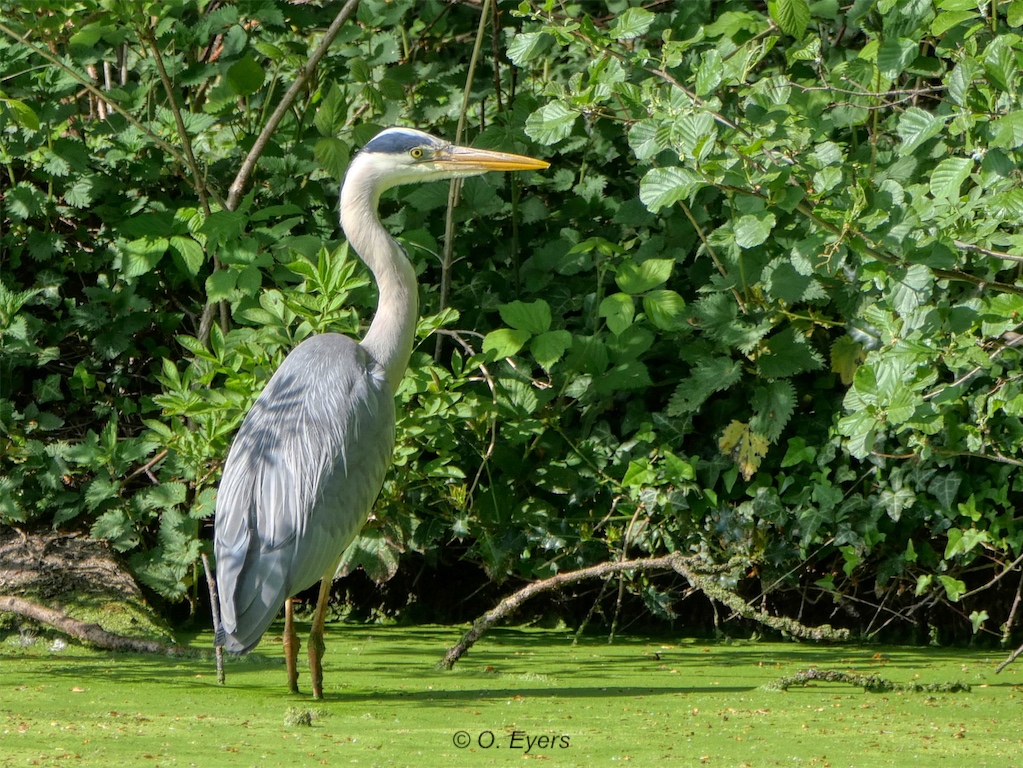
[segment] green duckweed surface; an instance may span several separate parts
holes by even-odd
[[[548,766],[716,766],[721,768],[923,766],[1014,768],[1023,765],[1023,661],[995,675],[1002,652],[953,649],[808,645],[625,637],[610,645],[598,636],[573,644],[571,633],[556,630],[504,629],[487,634],[450,673],[433,666],[462,632],[462,627],[377,627],[333,625],[328,628],[324,702],[287,693],[279,636],[269,635],[250,657],[229,661],[226,687],[217,686],[211,658],[173,658],[97,652],[71,645],[55,651],[49,638],[26,646],[17,635],[0,644],[0,766],[401,766],[408,767],[529,765],[532,760]],[[846,685],[819,684],[777,693],[761,689],[762,685],[809,667],[880,675],[898,682],[966,682],[973,691],[955,694],[867,693]],[[197,649],[209,647],[208,634],[190,640]]]

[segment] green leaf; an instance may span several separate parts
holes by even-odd
[[[531,334],[527,331],[504,328],[496,330],[487,334],[483,342],[483,352],[493,353],[496,359],[514,356],[531,338]]]
[[[31,107],[22,101],[11,98],[0,98],[0,105],[4,106],[11,114],[15,122],[31,131],[38,131],[40,127],[40,122],[37,114]]]
[[[896,130],[903,143],[898,148],[899,154],[909,154],[922,144],[940,133],[945,124],[945,118],[939,116],[915,106],[910,106],[900,117]]]
[[[710,396],[719,391],[727,389],[740,380],[742,373],[742,367],[740,362],[729,357],[700,358],[689,377],[679,384],[669,401],[667,412],[669,416],[677,417],[697,411]]]
[[[740,248],[747,249],[758,246],[765,242],[770,235],[776,223],[776,218],[774,214],[768,211],[763,211],[758,213],[741,216],[734,224],[735,241]]]
[[[632,324],[635,314],[635,307],[632,297],[624,293],[615,293],[603,299],[598,309],[598,316],[606,319],[608,327],[615,335],[619,335]]]
[[[794,413],[797,401],[795,388],[789,381],[778,380],[756,388],[752,400],[752,407],[755,414],[750,421],[750,427],[754,431],[767,437],[770,443],[776,442]]]
[[[530,351],[536,361],[547,371],[564,356],[565,352],[572,346],[572,335],[566,330],[555,330],[542,333],[533,339],[530,346]]]
[[[551,145],[568,137],[571,133],[579,113],[559,101],[552,101],[534,112],[527,118],[524,131],[529,137],[543,145]]]
[[[127,277],[138,277],[152,271],[162,259],[170,245],[169,241],[165,238],[140,238],[124,244],[123,250],[122,273]]]
[[[533,335],[544,333],[550,329],[552,318],[549,304],[543,299],[528,303],[517,301],[500,305],[498,309],[503,321],[512,328],[523,331]]]
[[[685,315],[685,301],[677,292],[666,289],[648,291],[643,297],[643,310],[652,324],[659,329],[667,331],[679,331],[688,326]]]
[[[661,209],[672,205],[681,200],[687,200],[699,189],[705,185],[703,178],[695,172],[681,167],[662,167],[652,169],[645,174],[640,184],[640,199],[650,212],[655,213]]]
[[[618,268],[616,275],[616,282],[621,290],[632,295],[641,294],[665,283],[670,277],[674,263],[673,259],[648,259],[638,263],[632,260],[624,261]]]
[[[655,14],[643,8],[633,7],[616,17],[609,30],[612,37],[617,40],[627,40],[639,37],[646,33],[655,20]]]
[[[990,617],[986,610],[981,610],[980,612],[976,611],[972,611],[969,617],[973,629],[973,633],[976,634],[982,629],[984,624]]]
[[[889,79],[895,79],[911,65],[919,53],[919,44],[916,40],[908,38],[886,38],[879,47],[877,57],[877,64],[882,76]]]
[[[344,141],[335,137],[320,137],[314,145],[314,155],[318,163],[336,180],[342,180],[349,161],[349,147]]]
[[[238,271],[231,269],[220,269],[213,272],[207,279],[205,285],[207,302],[214,302],[231,299],[232,296],[237,286]]]
[[[347,120],[348,106],[343,92],[336,82],[332,84],[320,104],[314,119],[314,125],[322,137],[338,137],[345,129]]]
[[[534,59],[543,55],[549,50],[554,38],[545,32],[528,32],[515,34],[505,51],[510,60],[517,66],[521,67]]]
[[[768,0],[768,11],[772,19],[784,33],[797,38],[802,38],[806,31],[811,18],[810,8],[807,0]]]
[[[959,199],[961,185],[969,176],[973,166],[973,161],[969,158],[953,157],[940,161],[932,172],[930,178],[930,192],[936,199],[950,201]]]
[[[262,87],[265,77],[265,73],[261,65],[250,56],[245,56],[230,66],[226,74],[226,81],[233,92],[238,96],[243,97],[253,94]]]
[[[346,576],[361,567],[375,583],[382,584],[390,580],[398,570],[398,558],[394,547],[379,529],[366,528],[345,552],[338,566],[335,578]]]
[[[1015,149],[1023,145],[1023,110],[1016,110],[998,118],[993,124],[994,135],[990,143],[991,146],[1009,149]]]
[[[936,37],[942,36],[952,28],[964,22],[976,19],[980,22],[980,14],[975,10],[957,10],[940,13],[935,17],[931,25],[931,34]]]
[[[784,468],[795,466],[802,463],[812,464],[815,460],[817,455],[817,451],[815,447],[807,445],[804,439],[800,437],[793,437],[788,440],[788,445],[786,453],[781,462],[781,467]]]
[[[800,336],[792,329],[788,328],[774,335],[766,342],[764,351],[758,359],[757,364],[761,375],[767,378],[787,378],[806,371],[817,370],[823,367],[821,356]]]
[[[967,590],[965,583],[962,581],[946,575],[939,575],[938,579],[944,589],[949,600],[953,602],[957,602]]]
[[[901,316],[907,316],[926,303],[930,298],[934,280],[932,270],[924,264],[915,264],[907,269],[901,279],[895,278],[890,297],[891,306]]]
[[[205,252],[202,245],[189,236],[173,235],[168,242],[171,249],[180,259],[186,273],[193,277],[197,275],[205,262]]]
[[[943,509],[949,510],[953,508],[962,479],[958,473],[952,471],[944,470],[932,480],[928,487],[927,491],[936,498]]]

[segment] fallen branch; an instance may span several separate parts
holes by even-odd
[[[0,596],[0,612],[8,612],[18,614],[48,625],[66,634],[102,649],[177,656],[191,656],[196,654],[195,650],[179,646],[162,643],[158,641],[127,637],[105,631],[99,624],[83,622],[72,618],[61,612],[19,597],[7,596]]]
[[[850,684],[871,693],[903,692],[918,693],[947,693],[970,692],[971,688],[969,684],[958,682],[931,684],[909,683],[903,685],[875,675],[863,675],[810,668],[761,686],[762,690],[782,692],[793,686],[804,686],[813,681]]]
[[[755,609],[738,596],[717,584],[713,577],[728,571],[745,562],[740,558],[734,558],[726,564],[711,565],[699,558],[674,553],[662,557],[610,562],[574,571],[559,574],[548,579],[532,583],[505,598],[495,607],[474,622],[472,627],[464,634],[457,644],[450,648],[437,666],[449,671],[477,640],[496,623],[513,612],[526,601],[538,594],[592,578],[603,578],[622,572],[636,573],[661,570],[674,570],[709,597],[725,604],[736,614],[798,637],[816,640],[844,641],[848,639],[848,630],[831,628],[829,624],[814,628],[807,627],[792,619],[773,616]]]

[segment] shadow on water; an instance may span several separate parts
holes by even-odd
[[[710,642],[660,637],[626,637],[609,646],[603,637],[586,637],[574,645],[572,633],[506,628],[491,631],[448,673],[434,667],[447,648],[459,639],[461,628],[425,627],[410,628],[336,625],[328,628],[325,679],[327,696],[324,706],[398,701],[439,705],[521,698],[574,699],[628,698],[752,692],[764,683],[809,667],[854,671],[909,682],[910,672],[945,677],[961,676],[962,665],[971,664],[974,683],[981,673],[988,688],[1017,687],[1016,674],[993,675],[1002,654],[939,648],[832,646],[744,642]],[[72,655],[8,652],[3,658],[18,663],[27,684],[38,685],[40,680],[59,685],[94,680],[132,686],[156,683],[198,691],[222,691],[226,694],[254,693],[284,702],[311,701],[307,695],[296,697],[286,692],[284,663],[278,638],[272,631],[257,650],[245,657],[231,659],[227,665],[228,685],[223,690],[216,686],[212,658],[166,657],[102,652]],[[860,692],[847,684],[815,688],[843,693]],[[208,636],[191,637],[193,648],[208,643]],[[300,685],[308,681],[306,670],[301,669]]]

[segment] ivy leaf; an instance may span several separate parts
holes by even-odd
[[[952,509],[956,499],[957,493],[962,481],[962,477],[956,472],[946,470],[934,478],[929,485],[927,491],[936,498],[943,509],[950,510]]]
[[[529,137],[543,145],[551,145],[568,137],[571,133],[579,113],[558,101],[552,101],[531,114],[526,120],[524,131]]]
[[[949,600],[953,602],[958,602],[961,597],[967,590],[965,583],[962,581],[946,575],[939,575],[938,579],[944,589]]]
[[[541,334],[549,330],[552,322],[552,317],[549,304],[543,298],[529,303],[518,301],[500,305],[498,309],[502,320],[513,329],[524,331],[531,335]]]
[[[804,35],[811,19],[810,7],[806,0],[768,0],[768,11],[772,19],[783,32],[798,39]]]

